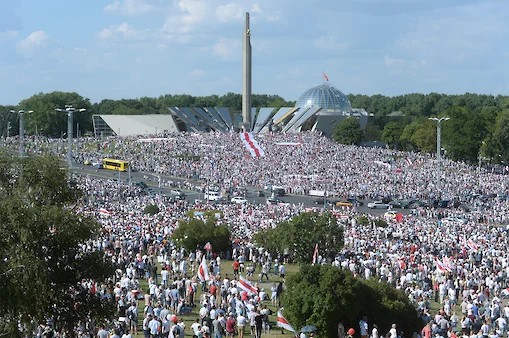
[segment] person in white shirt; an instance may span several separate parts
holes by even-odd
[[[389,332],[390,336],[390,338],[397,338],[397,335],[396,324],[392,324],[391,328]]]
[[[195,322],[191,325],[191,329],[193,333],[193,338],[201,338],[201,329],[202,327],[200,323],[200,319],[198,317]]]
[[[374,324],[373,327],[371,334],[371,338],[379,338],[379,334],[378,329],[376,324]]]
[[[122,336],[121,338],[133,338],[129,331],[126,331]]]

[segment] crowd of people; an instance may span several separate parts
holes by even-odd
[[[508,296],[509,257],[507,253],[508,237],[505,225],[508,221],[508,176],[477,167],[444,159],[437,178],[436,160],[429,155],[389,150],[340,145],[314,132],[295,134],[268,133],[255,136],[265,153],[265,157],[251,158],[236,133],[173,134],[161,139],[117,138],[98,139],[82,138],[77,141],[73,159],[78,162],[95,161],[109,157],[127,160],[133,169],[165,177],[163,184],[172,184],[172,178],[184,179],[183,188],[212,185],[226,191],[249,188],[258,189],[268,186],[283,186],[289,194],[306,195],[318,190],[337,196],[357,196],[368,200],[389,196],[401,199],[450,199],[468,203],[468,210],[421,207],[400,219],[388,221],[388,227],[377,227],[374,222],[381,216],[365,215],[370,224],[360,223],[356,209],[336,211],[345,229],[345,248],[335,257],[319,257],[320,264],[331,264],[363,278],[376,278],[404,291],[415,304],[423,321],[423,331],[415,333],[424,337],[461,335],[470,337],[505,336],[509,310],[504,299]],[[103,285],[93,286],[101,293],[111,292],[117,303],[125,337],[138,330],[148,337],[182,337],[186,331],[199,338],[252,334],[257,337],[268,328],[269,304],[276,305],[284,287],[284,279],[270,290],[249,294],[238,288],[239,277],[224,275],[220,256],[211,257],[208,251],[183,252],[171,240],[171,234],[191,209],[220,210],[216,222],[229,226],[232,233],[232,250],[222,256],[240,262],[243,272],[255,284],[262,273],[280,275],[279,267],[284,267],[285,257],[273,257],[252,242],[253,234],[308,210],[301,205],[214,204],[203,200],[197,204],[183,200],[169,201],[162,195],[144,195],[142,188],[122,182],[101,180],[83,175],[78,181],[86,193],[80,211],[98,218],[102,225],[102,238],[83,246],[85,250],[101,249],[119,266],[113,286]],[[63,141],[39,138],[27,139],[27,153],[41,152],[65,156]],[[207,255],[212,280],[202,283],[196,276],[203,255]],[[197,322],[187,329],[181,318],[195,306],[200,309]],[[157,205],[160,212],[153,217],[142,212],[147,203]],[[78,330],[85,335],[98,327],[85,322]],[[373,324],[368,331],[372,338],[384,335]],[[145,279],[149,286],[145,293],[140,292],[140,279]],[[432,301],[441,305],[437,314],[429,312]],[[391,338],[398,337],[396,322],[388,333]],[[367,336],[367,321],[360,326],[361,336]],[[16,140],[6,140],[6,145],[16,147]]]

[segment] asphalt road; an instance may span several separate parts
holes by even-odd
[[[97,169],[90,165],[74,164],[72,170],[76,174],[88,175],[106,180],[110,179],[114,180],[129,181],[129,174],[132,183],[144,182],[150,189],[156,193],[161,193],[167,195],[171,195],[171,188],[167,187],[159,187],[159,178],[156,174],[141,172],[132,172],[130,173],[113,171],[104,169]],[[314,207],[323,208],[323,203],[320,197],[300,195],[287,195],[276,197],[286,203],[301,204],[306,207]],[[270,192],[265,191],[263,197],[258,196],[258,190],[247,188],[245,197],[249,203],[264,204],[270,196]],[[358,212],[370,214],[384,214],[387,209],[371,209],[367,208],[367,204],[372,201],[368,200],[360,200],[364,205],[357,208]],[[201,192],[191,190],[181,189],[185,194],[185,199],[190,202],[197,200],[203,200],[205,195]],[[165,181],[181,182],[189,180],[175,177],[169,177],[164,175],[160,178]],[[407,214],[411,211],[407,209],[397,209],[404,214]],[[197,181],[194,183],[198,184],[201,183]],[[329,205],[328,208],[330,209],[333,207]]]

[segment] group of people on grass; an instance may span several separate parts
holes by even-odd
[[[436,161],[429,155],[340,145],[313,132],[296,134],[270,133],[256,136],[266,155],[261,158],[249,158],[237,134],[219,133],[196,134],[186,133],[170,135],[164,140],[141,142],[136,138],[80,139],[74,156],[77,161],[115,156],[130,161],[133,168],[168,177],[180,177],[183,188],[194,188],[198,185],[213,184],[229,192],[239,188],[281,185],[291,194],[308,194],[314,190],[323,190],[342,196],[356,195],[371,199],[389,195],[395,198],[440,199],[460,199],[468,204],[470,211],[421,207],[398,221],[390,220],[385,228],[372,225],[379,216],[366,215],[370,225],[360,224],[356,210],[340,211],[345,233],[345,249],[334,257],[321,257],[320,262],[349,270],[357,276],[385,281],[404,291],[415,304],[433,335],[451,335],[453,331],[472,336],[505,335],[507,318],[504,308],[509,271],[508,240],[505,224],[508,220],[508,176],[445,159],[442,163],[440,186],[436,183]],[[170,328],[183,325],[182,317],[195,305],[200,307],[199,330],[191,329],[203,337],[215,335],[220,331],[214,320],[226,323],[232,314],[238,329],[239,315],[251,325],[252,313],[261,314],[264,303],[252,295],[245,300],[240,292],[234,293],[235,283],[222,273],[221,264],[214,260],[210,268],[215,280],[203,287],[204,300],[195,297],[203,289],[196,276],[202,250],[190,253],[182,252],[171,240],[171,234],[191,209],[221,210],[216,223],[229,226],[232,233],[232,250],[227,257],[239,259],[254,281],[266,276],[284,261],[284,257],[272,257],[252,243],[252,235],[262,229],[269,228],[307,210],[301,205],[214,204],[204,201],[197,205],[179,200],[169,202],[164,196],[144,194],[141,188],[122,182],[100,180],[82,175],[78,181],[86,193],[78,211],[98,218],[102,225],[101,238],[85,244],[83,250],[101,250],[120,267],[113,284],[96,285],[98,291],[116,298],[119,315],[131,330],[161,330],[157,334],[177,335]],[[59,141],[38,138],[35,143],[27,142],[28,152],[39,151],[60,154]],[[142,213],[147,204],[158,205],[159,213],[153,216]],[[430,313],[430,303],[437,301],[442,309],[436,316]],[[141,299],[140,280],[146,280],[149,285]],[[78,330],[90,332],[90,323],[84,323]],[[167,178],[162,184],[172,185],[171,178]],[[209,290],[214,284],[217,291],[211,295]],[[446,215],[451,221],[442,221]]]

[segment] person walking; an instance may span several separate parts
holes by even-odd
[[[368,327],[367,318],[366,316],[362,316],[364,317],[359,321],[360,333],[361,338],[368,338]]]

